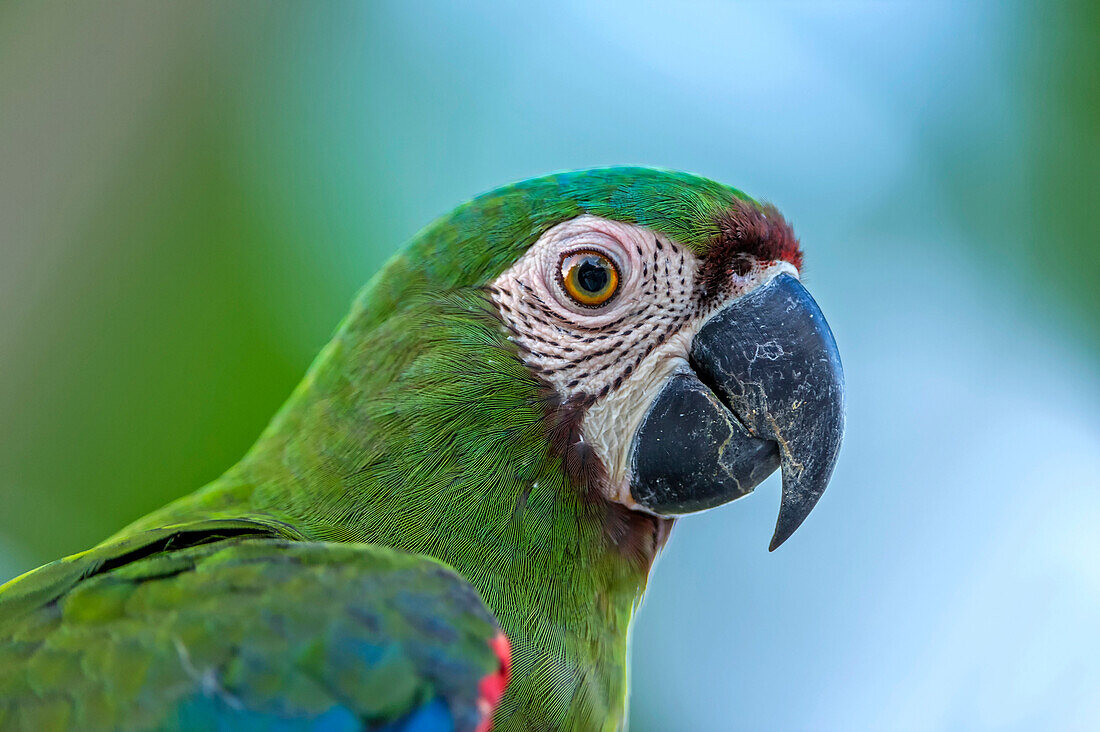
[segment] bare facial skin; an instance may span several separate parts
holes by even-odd
[[[559,394],[563,402],[575,399],[587,404],[581,432],[604,466],[607,475],[606,498],[638,510],[630,494],[629,460],[632,437],[657,393],[672,374],[688,367],[687,356],[695,333],[712,313],[783,272],[798,276],[797,270],[788,262],[755,260],[744,274],[731,274],[727,297],[719,302],[706,302],[699,279],[701,259],[689,249],[646,228],[586,215],[549,228],[511,268],[491,283],[492,297],[526,364]],[[593,252],[613,262],[618,274],[618,289],[600,306],[585,306],[571,296],[562,281],[562,262],[577,252]]]

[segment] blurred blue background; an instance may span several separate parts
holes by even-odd
[[[807,524],[779,552],[766,553],[779,495],[775,477],[739,503],[681,521],[658,565],[634,632],[632,730],[1100,729],[1100,15],[1093,3],[736,4],[716,2],[632,3],[3,3],[0,10],[0,578],[86,547],[147,511],[214,478],[247,448],[330,334],[356,290],[398,245],[428,221],[485,188],[558,169],[633,162],[697,171],[776,203],[794,224],[808,252],[805,280],[831,321],[846,364],[850,430],[832,486]]]

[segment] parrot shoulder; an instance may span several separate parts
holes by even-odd
[[[496,621],[472,586],[450,568],[436,560],[376,545],[301,541],[276,526],[250,521],[207,521],[150,531],[54,562],[0,587],[0,729],[288,728],[361,729],[391,732],[484,731],[507,683],[508,645]]]

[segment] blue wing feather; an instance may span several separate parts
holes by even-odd
[[[500,628],[473,588],[464,579],[437,561],[375,545],[298,542],[246,531],[209,538],[193,527],[166,539],[165,532],[150,532],[148,552],[140,540],[120,543],[115,556],[102,549],[48,566],[0,588],[0,728],[287,730],[398,732],[472,732],[483,719],[478,706],[478,681],[500,668],[490,643]]]

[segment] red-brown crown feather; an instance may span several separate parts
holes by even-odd
[[[745,275],[752,266],[751,258],[761,261],[786,261],[801,270],[803,257],[799,242],[790,225],[772,204],[759,205],[736,198],[733,203],[716,218],[720,234],[707,251],[702,272],[702,281],[707,295],[719,293],[732,274]]]

